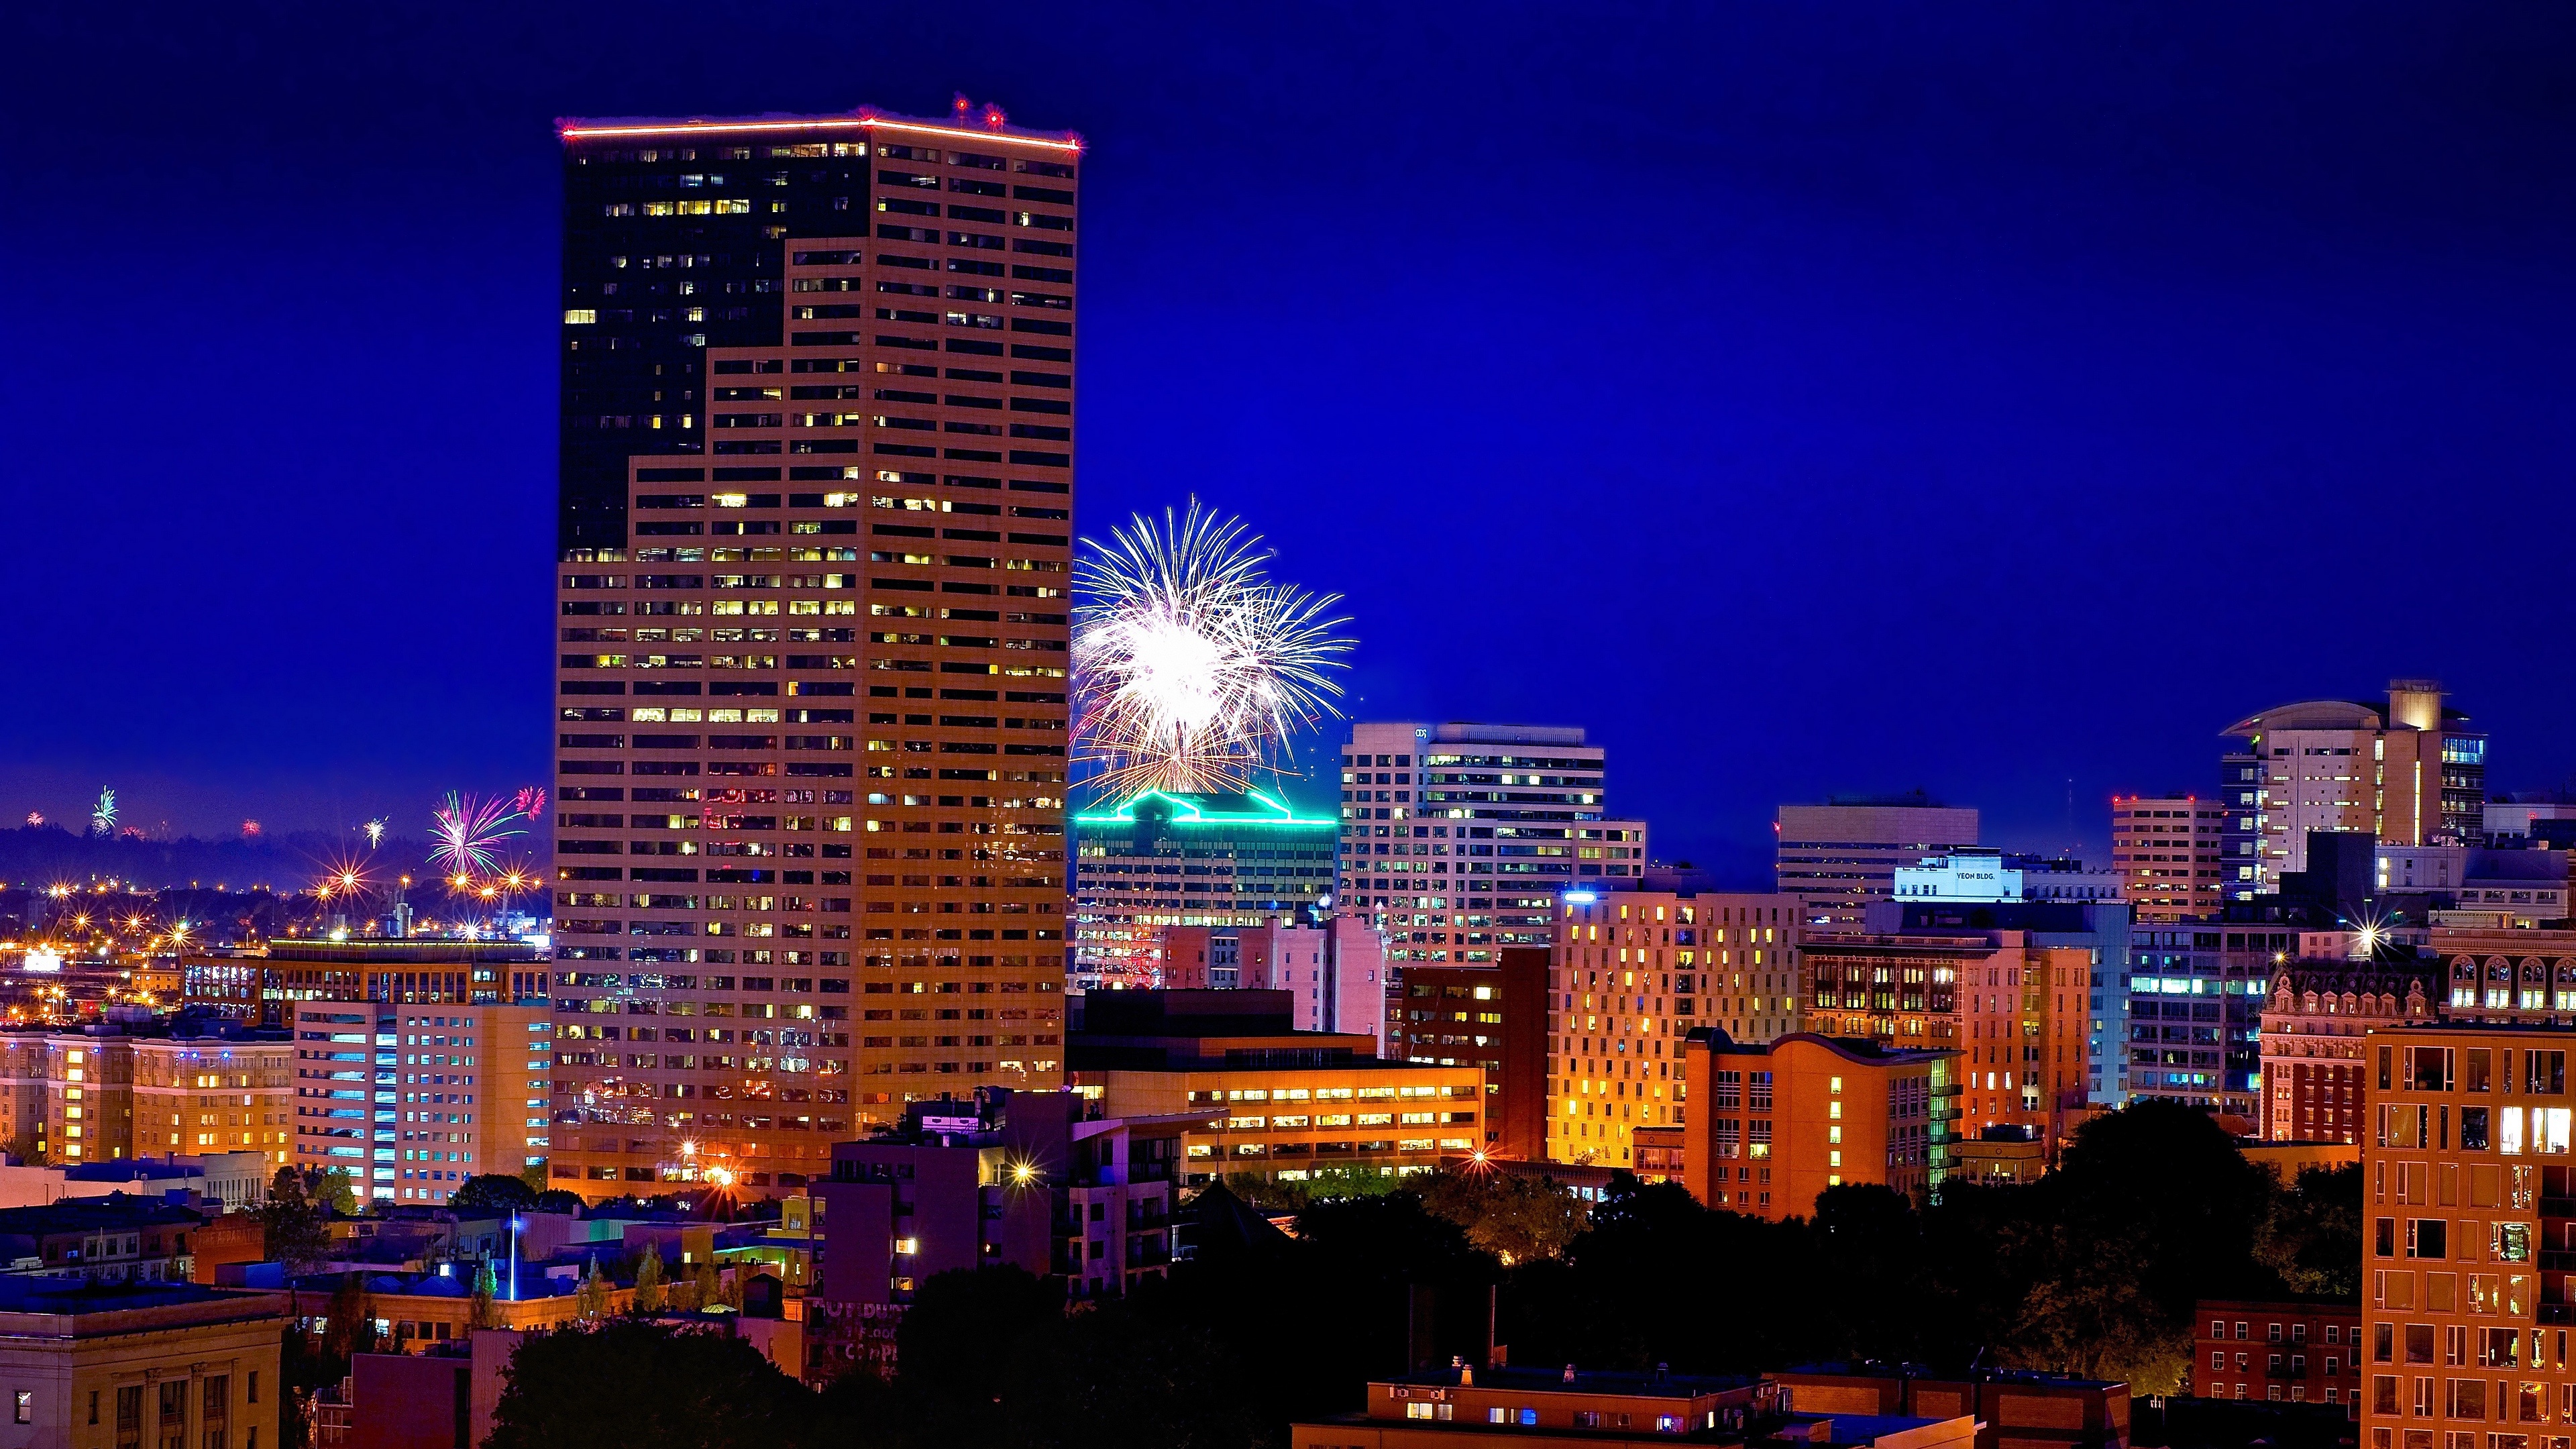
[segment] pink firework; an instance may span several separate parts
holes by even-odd
[[[519,826],[525,817],[508,802],[449,792],[445,806],[433,813],[434,846],[430,858],[453,875],[490,874],[498,868],[496,852],[502,841],[525,834]]]
[[[516,812],[532,822],[541,816],[546,805],[547,793],[543,787],[528,786],[520,788],[515,797]]]

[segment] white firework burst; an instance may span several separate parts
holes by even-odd
[[[1074,576],[1078,595],[1072,657],[1077,706],[1076,759],[1099,767],[1095,780],[1107,798],[1126,798],[1145,790],[1240,791],[1258,771],[1276,773],[1296,731],[1340,714],[1332,672],[1345,668],[1351,642],[1335,631],[1349,620],[1329,614],[1339,595],[1320,595],[1267,578],[1268,553],[1240,521],[1219,516],[1193,499],[1184,515],[1137,516],[1104,544],[1087,539]]]

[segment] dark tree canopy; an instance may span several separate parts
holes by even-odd
[[[682,1331],[631,1319],[528,1336],[513,1356],[486,1449],[776,1449],[811,1442],[813,1397],[744,1341],[716,1333]]]
[[[539,1194],[517,1175],[481,1174],[466,1179],[449,1198],[448,1206],[454,1211],[509,1214],[529,1209],[536,1204]]]

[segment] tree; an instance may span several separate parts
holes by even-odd
[[[1582,1231],[1585,1221],[1584,1207],[1571,1191],[1548,1179],[1530,1177],[1487,1165],[1458,1171],[1443,1169],[1418,1180],[1425,1210],[1465,1228],[1470,1243],[1495,1255],[1504,1265],[1557,1255]]]
[[[517,1176],[500,1174],[478,1174],[465,1180],[450,1197],[448,1206],[459,1213],[474,1212],[508,1216],[534,1206],[538,1194]]]
[[[316,1203],[341,1216],[353,1216],[359,1211],[354,1177],[348,1169],[332,1168],[322,1174],[313,1195]]]
[[[662,1311],[666,1305],[663,1264],[659,1246],[647,1242],[644,1248],[635,1274],[633,1308],[638,1313],[650,1314]]]
[[[595,1257],[590,1260],[588,1273],[576,1294],[576,1312],[583,1321],[596,1321],[606,1316],[609,1308],[609,1285]]]
[[[325,1258],[329,1241],[322,1213],[307,1196],[303,1176],[293,1167],[281,1167],[273,1178],[265,1201],[253,1211],[262,1229],[263,1256],[284,1264],[290,1273],[308,1273]]]
[[[533,1206],[536,1211],[565,1214],[578,1217],[583,1211],[583,1203],[578,1194],[560,1189],[549,1189],[539,1193]]]
[[[355,1354],[372,1351],[377,1341],[377,1318],[361,1274],[353,1272],[345,1275],[326,1307],[323,1346],[324,1355],[344,1363]]]
[[[712,1261],[700,1261],[695,1276],[695,1301],[692,1306],[701,1311],[714,1308],[722,1302],[722,1291],[718,1273]]]
[[[478,1266],[469,1305],[469,1327],[477,1329],[497,1328],[501,1326],[495,1307],[498,1285],[494,1266],[487,1260]]]
[[[774,1449],[813,1442],[813,1397],[743,1340],[622,1318],[590,1330],[531,1334],[515,1351],[485,1449]]]
[[[542,1160],[532,1160],[525,1163],[517,1176],[528,1188],[533,1200],[549,1191],[547,1176],[547,1164]]]
[[[2302,1169],[2291,1186],[2276,1191],[2255,1240],[2254,1259],[2280,1279],[2283,1286],[2293,1293],[2358,1298],[2361,1286],[2363,1191],[2362,1167],[2355,1164],[2332,1168],[2313,1166]]]

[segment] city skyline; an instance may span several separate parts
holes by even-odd
[[[2495,789],[2554,785],[2576,761],[2549,728],[2570,687],[2529,667],[2566,607],[2546,597],[2474,630],[2376,605],[2390,573],[2347,569],[2426,489],[2523,522],[2480,554],[2483,577],[2527,577],[2563,511],[2564,417],[2534,378],[2567,305],[2570,203],[2531,184],[2564,167],[2566,119],[2485,80],[2566,53],[2564,32],[2424,15],[2356,26],[2347,58],[2301,70],[2301,115],[2242,132],[2306,42],[2298,33],[2160,18],[2177,60],[2130,59],[2105,23],[2063,16],[2016,51],[1999,21],[1943,36],[1891,17],[1843,38],[1794,17],[1712,20],[1528,54],[1546,22],[1523,10],[1430,63],[1407,20],[1363,46],[1345,21],[1276,36],[1276,62],[1229,62],[1243,30],[1059,32],[1036,20],[992,55],[899,21],[854,69],[827,43],[744,81],[718,74],[750,41],[714,36],[708,56],[622,68],[648,46],[535,27],[530,54],[598,53],[605,68],[455,80],[471,23],[405,38],[260,36],[306,88],[206,107],[182,20],[120,66],[12,96],[42,225],[13,231],[12,258],[40,277],[8,396],[28,479],[94,477],[97,486],[25,489],[18,521],[36,537],[120,539],[108,556],[46,549],[0,585],[26,619],[103,573],[102,638],[148,638],[144,688],[64,689],[0,723],[0,808],[65,820],[111,782],[134,820],[203,833],[330,826],[541,777],[547,644],[535,634],[551,537],[552,115],[942,106],[951,87],[1103,144],[1087,208],[1112,260],[1089,278],[1083,531],[1196,494],[1243,517],[1362,622],[1350,716],[1579,723],[1620,756],[1622,797],[1655,825],[1658,854],[1758,879],[1778,804],[1917,787],[1984,813],[1991,844],[2107,853],[2111,795],[2215,787],[2210,752],[2228,721],[2288,699],[2357,697],[2393,675],[2437,676],[2498,742]],[[2348,604],[2301,613],[2299,658],[2276,657],[2286,603],[2247,610],[2220,523],[2249,507],[2301,523],[2317,585],[2349,577]],[[2031,668],[2029,649],[2125,627],[2137,598],[2193,669],[2144,697],[2095,663]],[[1541,181],[1583,166],[1656,196],[1664,225],[1606,237]],[[167,348],[173,318],[189,382],[140,409],[70,383]],[[1501,579],[1547,570],[1564,592],[1429,587],[1415,544],[1429,530]],[[1956,635],[1915,623],[1923,603],[2018,630],[2014,668],[1963,669]],[[1514,86],[1567,100],[1524,145],[1454,128],[1458,106],[1509,115]],[[1503,322],[1480,301],[1517,284],[1528,247],[1595,259]],[[1837,74],[1864,74],[1911,97],[1887,118],[1803,105]],[[1561,704],[1567,669],[1607,669],[1634,693],[1588,717]],[[2016,82],[2011,102],[1912,89],[1923,66]],[[1747,708],[1659,660],[1716,653],[1732,691],[1800,685]],[[1606,345],[1633,364],[1567,377],[1506,360]],[[1918,697],[1907,726],[1831,701],[1892,679]],[[141,247],[166,207],[190,217],[186,254]],[[1713,56],[1724,86],[1689,85],[1661,54]],[[1319,251],[1313,214],[1381,219]],[[2403,147],[2380,100],[2393,73],[2410,86]],[[1350,337],[1430,339],[1347,361]],[[117,38],[59,21],[67,54]],[[2088,87],[2027,74],[2044,49]],[[2198,99],[2168,107],[2163,87],[2185,65]],[[296,697],[350,701],[277,724]],[[181,104],[198,142],[161,146]],[[1385,105],[1410,88],[1450,104]]]

